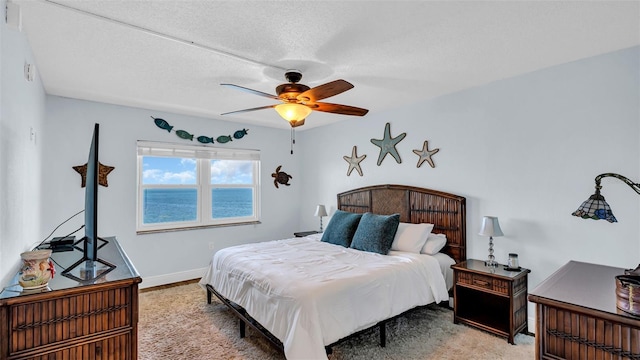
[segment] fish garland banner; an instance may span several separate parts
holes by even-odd
[[[229,135],[222,135],[215,137],[211,137],[203,135],[197,137],[196,140],[203,144],[212,144],[215,142],[222,144],[232,141],[235,139],[239,140],[248,134],[248,129],[242,129],[234,132],[233,136]],[[170,125],[167,121],[161,118],[154,118],[152,115],[151,117],[158,128],[171,132],[174,126]],[[175,133],[177,136],[183,139],[193,141],[194,135],[184,130],[176,130]]]

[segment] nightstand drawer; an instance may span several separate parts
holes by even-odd
[[[476,274],[472,274],[471,281],[472,285],[488,289],[492,289],[493,285],[492,282],[492,278],[490,277],[485,276]]]
[[[473,273],[459,272],[458,275],[458,283],[463,284],[469,285],[494,291],[505,294],[509,294],[509,287],[510,283],[507,281],[478,274]]]

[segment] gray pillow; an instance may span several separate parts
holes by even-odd
[[[399,214],[385,215],[378,215],[370,213],[365,213],[362,217],[352,240],[350,247],[359,250],[377,253],[384,255],[388,253],[392,245],[395,234],[399,224]]]
[[[348,248],[351,243],[353,236],[356,231],[359,222],[363,214],[359,214],[336,210],[325,230],[322,237],[321,241],[343,246]]]

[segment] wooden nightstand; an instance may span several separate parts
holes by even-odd
[[[515,334],[527,330],[527,276],[530,270],[522,268],[518,271],[506,271],[504,265],[500,264],[496,267],[486,267],[483,260],[471,259],[451,266],[454,272],[454,323],[462,323],[476,327],[507,338],[509,343],[514,344]]]
[[[298,232],[294,233],[294,236],[297,237],[304,237],[310,235],[317,234],[320,232],[316,231],[306,231],[302,232]]]

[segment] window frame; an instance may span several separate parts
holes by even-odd
[[[137,141],[137,173],[136,230],[137,234],[206,228],[211,227],[245,225],[260,223],[261,216],[260,211],[260,150],[224,148],[145,141]],[[197,211],[196,220],[192,221],[169,222],[149,224],[144,224],[144,189],[155,189],[171,188],[195,188],[197,192]],[[166,157],[195,159],[197,173],[196,184],[143,184],[143,160],[144,156],[153,157]],[[252,188],[253,216],[221,218],[215,219],[212,216],[212,192],[214,188]],[[243,160],[252,161],[252,184],[211,184],[211,160]]]

